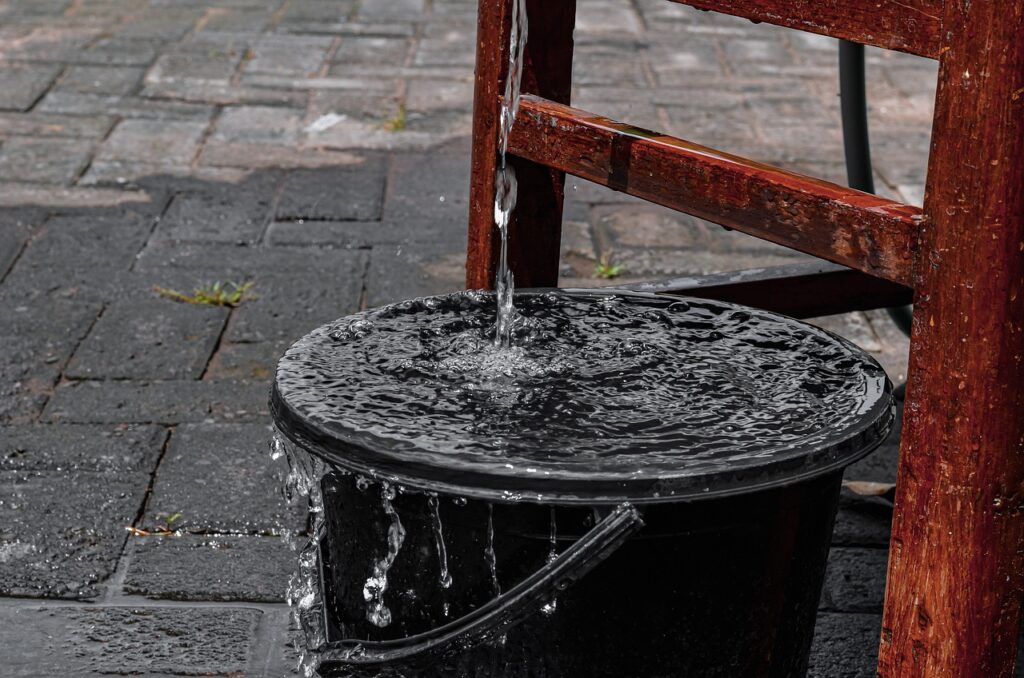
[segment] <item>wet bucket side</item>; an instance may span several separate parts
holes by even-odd
[[[782,488],[725,499],[648,506],[643,509],[644,527],[579,580],[536,601],[524,622],[504,629],[474,647],[457,643],[413,658],[360,669],[332,650],[339,639],[387,642],[425,633],[470,615],[550,563],[602,520],[608,509],[517,504],[496,505],[449,496],[397,492],[382,506],[382,487],[336,471],[324,477],[325,534],[320,546],[325,649],[321,675],[482,676],[745,676],[804,676],[839,490],[839,472]],[[368,604],[365,587],[386,549],[397,514],[405,531],[402,545],[390,565],[383,600],[391,621],[382,627]]]

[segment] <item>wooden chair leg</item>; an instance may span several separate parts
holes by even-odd
[[[467,288],[493,288],[500,244],[493,217],[498,136],[499,102],[506,76],[512,0],[479,0],[477,50],[467,269]],[[509,263],[519,287],[557,286],[564,177],[564,173],[517,158],[510,158],[518,178],[519,196],[509,229]],[[529,27],[522,91],[565,103],[570,101],[575,0],[527,0]]]
[[[878,672],[882,678],[1009,678],[1013,676],[1021,614],[1022,554],[1024,547],[1024,189],[1024,9],[1020,3],[945,2],[944,26],[950,27],[942,57],[919,266],[909,379]]]

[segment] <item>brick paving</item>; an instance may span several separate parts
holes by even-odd
[[[368,306],[460,287],[464,259],[475,5],[466,0],[0,0],[0,339],[0,636],[6,675],[292,675],[283,589],[293,555],[285,536],[306,530],[305,517],[278,501],[279,472],[267,463],[267,382],[286,343],[322,322]],[[574,100],[580,107],[835,181],[844,180],[834,41],[695,11],[660,0],[579,0]],[[801,255],[568,178],[562,285],[596,285],[595,262],[605,254],[624,267],[624,281],[798,261]],[[822,605],[811,676],[870,676],[881,607],[890,505],[844,494]],[[869,49],[869,87],[878,191],[916,205],[922,200],[935,71],[931,61]],[[906,342],[881,311],[819,319],[877,356],[897,381],[905,372]],[[183,305],[155,295],[154,285],[186,291],[217,280],[254,281],[254,299],[232,309]],[[849,471],[858,480],[893,481],[896,436],[877,455]],[[132,537],[124,528],[157,529],[175,515],[180,537]]]

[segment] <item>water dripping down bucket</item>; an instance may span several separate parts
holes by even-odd
[[[415,300],[341,319],[312,332],[290,348],[280,362],[271,398],[272,414],[287,448],[322,465],[313,492],[321,509],[314,542],[304,554],[313,592],[300,618],[317,672],[324,676],[575,676],[804,676],[843,469],[879,445],[893,421],[891,386],[878,364],[849,342],[817,328],[769,313],[711,301],[603,291],[525,291],[515,295],[520,317],[511,349],[493,345],[494,296],[472,292]]]

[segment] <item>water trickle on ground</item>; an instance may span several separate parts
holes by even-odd
[[[512,331],[517,319],[514,303],[514,277],[508,266],[508,232],[511,214],[517,202],[518,187],[514,168],[506,162],[510,134],[518,111],[521,94],[521,81],[528,30],[528,23],[525,0],[515,0],[512,5],[508,70],[499,118],[498,159],[495,194],[494,221],[499,231],[501,243],[498,269],[495,282],[497,306],[497,316],[494,328],[494,344],[498,347],[510,347],[512,340]]]

